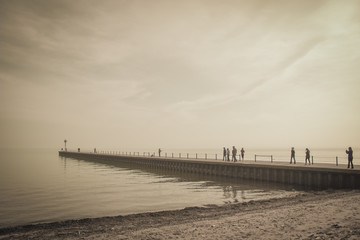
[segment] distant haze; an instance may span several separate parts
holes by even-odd
[[[183,1],[59,0],[0,0],[0,147],[63,147],[63,141],[67,138],[69,147],[100,148],[204,148],[228,146],[263,147],[360,147],[360,1],[312,1],[269,1],[187,0]]]

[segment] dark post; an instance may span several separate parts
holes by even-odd
[[[312,166],[314,162],[313,161],[313,155],[312,158]]]
[[[256,153],[255,155],[255,163],[256,161]]]
[[[336,156],[336,166],[338,166],[338,156]]]
[[[271,164],[273,161],[273,156],[271,154]]]

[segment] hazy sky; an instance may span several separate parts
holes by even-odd
[[[360,147],[360,1],[305,1],[203,0],[165,1],[76,0],[42,0],[0,0],[0,145],[6,147],[62,147],[65,137],[70,148],[115,147],[119,149],[136,148],[204,148],[228,146],[263,147]]]

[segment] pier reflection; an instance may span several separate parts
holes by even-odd
[[[297,191],[310,190],[303,187],[294,185],[282,184],[264,181],[250,180],[242,179],[238,178],[222,177],[212,175],[191,173],[179,171],[169,170],[161,168],[157,168],[144,165],[138,165],[126,163],[120,161],[104,159],[95,159],[76,157],[59,157],[64,163],[64,168],[66,172],[66,161],[71,160],[78,161],[81,167],[81,161],[93,163],[94,166],[101,165],[105,165],[109,167],[128,170],[138,170],[144,173],[148,173],[154,175],[158,178],[166,180],[158,180],[166,182],[170,181],[183,182],[199,182],[199,189],[212,187],[221,189],[223,191],[223,195],[226,200],[225,203],[232,203],[249,201],[254,198],[254,195],[261,196],[264,192],[268,192],[276,190],[291,191]],[[249,192],[251,196],[249,198]]]

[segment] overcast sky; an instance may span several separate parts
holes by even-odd
[[[64,139],[68,140],[69,147],[126,149],[131,148],[207,148],[227,146],[264,147],[360,147],[360,1],[268,1],[189,0],[175,1],[68,0],[0,0],[0,144],[4,147],[62,147]]]

